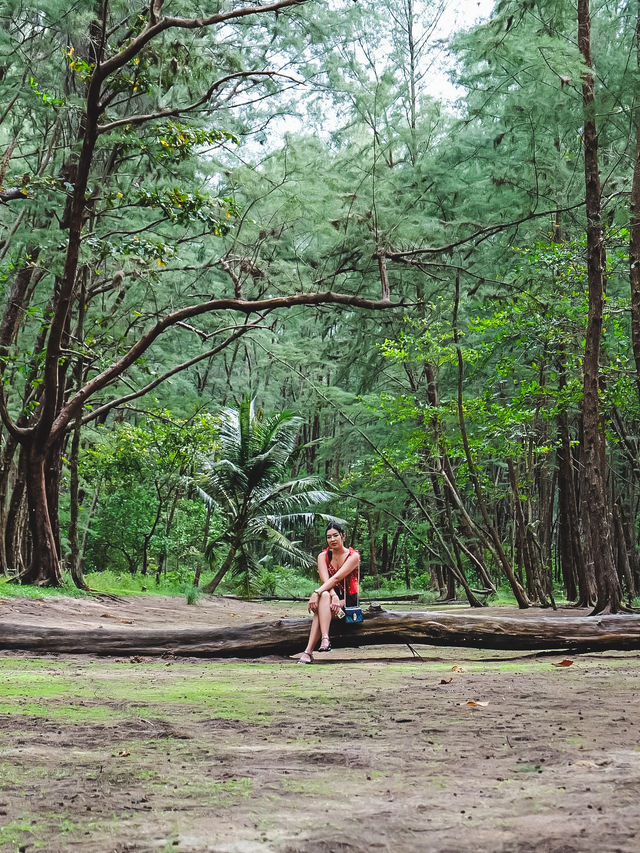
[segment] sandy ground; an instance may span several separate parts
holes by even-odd
[[[87,656],[0,654],[0,851],[163,853],[174,851],[222,853],[358,853],[366,851],[498,851],[598,851],[638,851],[640,667],[635,653],[594,654],[568,657],[553,655],[419,647],[417,659],[405,645],[330,652],[310,667],[277,658],[252,662],[181,659],[97,659]],[[0,621],[89,628],[104,624],[168,627],[224,626],[301,615],[305,607],[206,599],[191,607],[182,599],[130,598],[125,600],[44,598],[0,601]]]

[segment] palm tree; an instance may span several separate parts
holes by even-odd
[[[255,407],[255,401],[245,397],[238,409],[228,408],[221,411],[218,435],[219,447],[214,460],[204,460],[197,488],[206,505],[220,510],[226,522],[225,530],[208,544],[205,554],[211,564],[218,564],[219,555],[227,549],[219,569],[202,591],[212,594],[229,570],[239,578],[242,591],[248,595],[252,590],[252,579],[260,570],[259,559],[267,553],[274,553],[285,562],[311,567],[315,561],[285,534],[289,529],[311,524],[316,516],[310,508],[329,499],[333,496],[315,476],[285,481],[289,462],[295,448],[302,419],[286,411],[267,416]]]

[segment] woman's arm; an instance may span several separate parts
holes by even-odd
[[[324,550],[318,555],[317,562],[317,568],[322,584],[326,583],[329,579],[329,574]],[[309,612],[316,612],[319,600],[319,595],[318,591],[314,591],[310,597],[308,607]]]
[[[329,579],[329,573],[326,559],[324,550],[318,556],[317,561],[317,565],[318,573],[320,577],[322,583],[326,583]]]

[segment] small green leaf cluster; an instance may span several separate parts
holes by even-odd
[[[54,107],[59,106],[63,106],[66,102],[65,98],[62,98],[43,91],[38,83],[32,75],[29,79],[30,88],[41,100],[43,104]]]
[[[239,214],[233,199],[226,197],[212,197],[197,190],[190,192],[177,187],[168,189],[138,190],[131,199],[131,203],[142,208],[159,209],[172,222],[183,226],[197,224],[201,225],[216,236],[227,234],[230,229],[229,219]]]
[[[219,145],[228,142],[238,145],[240,139],[233,133],[223,129],[207,129],[174,121],[168,121],[161,123],[153,123],[146,127],[144,136],[137,128],[128,127],[118,136],[118,143],[124,154],[144,154],[154,163],[168,164],[186,161],[205,146]]]
[[[77,78],[83,82],[88,82],[93,74],[95,68],[95,64],[87,62],[76,55],[74,46],[70,46],[65,53],[65,59],[70,70],[73,71]]]

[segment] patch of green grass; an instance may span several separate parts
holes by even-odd
[[[23,841],[26,833],[31,834],[43,831],[44,827],[40,824],[33,822],[25,815],[18,820],[11,822],[0,827],[0,850],[5,845],[17,845]]]
[[[199,797],[204,796],[206,800],[212,807],[229,806],[238,801],[247,798],[253,794],[253,788],[254,780],[246,776],[233,779],[214,781],[205,780],[184,782],[179,788],[181,793],[190,797]],[[150,788],[165,786],[153,785]]]
[[[10,761],[6,761],[0,760],[0,790],[5,790],[10,788],[21,787],[30,781],[45,778],[56,780],[60,780],[67,779],[71,773],[66,769],[60,768],[52,770],[51,768],[32,763],[27,766],[19,766],[14,760]]]
[[[0,578],[0,598],[25,598],[40,599],[48,597],[61,596],[65,596],[73,598],[80,598],[87,597],[88,593],[76,587],[71,578],[70,574],[66,573],[62,575],[64,583],[62,587],[45,587],[12,583],[9,578],[4,577]]]
[[[304,795],[321,795],[327,799],[335,792],[335,779],[331,779],[326,773],[322,777],[318,777],[303,779],[282,779],[280,783],[282,789],[290,793]]]
[[[23,702],[17,706],[13,703],[0,703],[0,714],[36,717],[52,721],[67,722],[75,724],[92,723],[116,722],[120,719],[131,715],[122,710],[115,710],[101,705],[93,706],[49,703],[47,704]]]
[[[31,663],[27,668],[10,659],[0,659],[0,714],[33,716],[76,723],[113,721],[155,713],[158,705],[171,705],[201,713],[204,708],[212,719],[226,719],[267,725],[272,723],[280,711],[285,712],[296,702],[310,700],[330,710],[344,694],[332,696],[319,680],[300,682],[300,674],[293,666],[208,663],[196,666],[167,667],[162,661],[139,664],[102,662],[83,665],[73,662],[52,667],[50,662]],[[260,670],[269,677],[257,681],[256,670]]]
[[[185,584],[184,580],[160,578],[160,583],[156,583],[155,576],[132,575],[124,572],[105,571],[89,573],[84,576],[88,586],[96,591],[120,595],[141,595],[152,596],[156,595],[171,596],[177,596],[182,595]]]
[[[185,596],[189,603],[195,603],[202,593],[201,589],[179,577],[163,576],[157,584],[154,576],[134,575],[109,571],[89,573],[85,575],[86,584],[93,592],[106,593],[122,596]],[[69,573],[63,573],[63,587],[43,587],[9,582],[9,578],[0,578],[0,598],[26,598],[39,599],[58,596],[77,598],[87,597],[92,594],[76,587]]]

